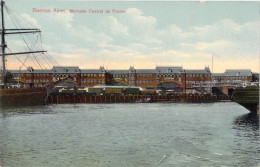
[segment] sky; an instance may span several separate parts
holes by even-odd
[[[30,0],[11,0],[5,3],[11,10],[15,12],[20,20],[21,25],[27,26],[26,28],[36,27],[41,29],[41,39],[26,36],[25,38],[31,39],[48,51],[46,58],[39,59],[42,63],[44,68],[51,68],[52,64],[45,63],[45,60],[49,60],[50,56],[56,60],[59,65],[68,66],[78,66],[83,69],[96,69],[103,65],[106,69],[129,69],[130,66],[140,69],[148,68],[151,69],[157,66],[181,66],[186,69],[204,69],[205,66],[209,66],[212,72],[212,56],[213,58],[213,72],[218,73],[224,72],[227,69],[250,69],[255,72],[259,72],[260,36],[260,2],[202,2],[198,1],[188,2],[165,1],[161,2],[155,1],[112,1],[108,2],[104,1],[68,1],[48,0],[44,1]],[[7,45],[13,52],[20,51],[24,49],[19,41],[10,34],[7,38]],[[18,69],[22,64],[15,58],[9,57],[7,63],[7,68],[12,69]],[[49,9],[51,13],[39,12],[41,13],[33,12],[33,8],[40,9]],[[80,10],[86,10],[87,13],[70,13],[69,9]],[[12,23],[11,19],[7,18],[6,27],[12,27]],[[64,13],[53,12],[54,8],[68,11]],[[90,13],[90,10],[103,10],[104,13]],[[112,13],[113,9],[123,11],[125,13]],[[26,55],[18,57],[22,62],[26,59]],[[106,10],[110,10],[110,13],[105,13]]]

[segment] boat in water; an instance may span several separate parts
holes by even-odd
[[[10,9],[6,6],[4,1],[2,0],[1,1],[1,52],[0,56],[1,56],[2,67],[0,77],[1,75],[0,82],[1,80],[0,87],[0,106],[5,106],[28,105],[37,105],[44,104],[47,96],[47,92],[46,87],[37,87],[37,88],[32,85],[29,87],[17,86],[15,89],[15,85],[9,84],[8,81],[8,72],[6,68],[6,58],[7,56],[28,55],[32,54],[43,53],[47,51],[32,50],[32,49],[26,42],[27,48],[28,46],[28,51],[20,52],[12,52],[8,47],[6,41],[6,35],[13,35],[34,34],[38,34],[42,32],[39,29],[35,28],[19,28],[19,26],[15,25],[16,28],[6,28],[5,25],[5,12],[12,18],[9,20],[15,21],[15,19],[13,19],[14,15],[13,16]],[[26,69],[30,69],[24,63],[27,59],[23,62],[18,57],[18,59],[21,63]],[[23,37],[21,38],[25,41]],[[8,53],[6,49],[10,50],[8,51]]]
[[[250,111],[250,112],[259,114],[259,85],[248,86],[244,85],[246,86],[236,88],[234,92],[233,93],[233,97],[234,101],[241,105]]]

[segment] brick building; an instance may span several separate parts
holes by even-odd
[[[186,75],[186,88],[192,88],[192,85],[197,83],[210,82],[212,79],[212,75],[209,68],[207,67],[206,67],[202,70],[184,70],[184,74]]]
[[[234,82],[249,81],[253,81],[253,74],[250,69],[228,69],[223,73],[216,73],[212,74],[212,80],[216,82]]]
[[[220,74],[218,73],[211,74],[210,70],[207,66],[203,69],[184,69],[179,66],[158,66],[153,69],[135,69],[133,66],[126,70],[105,70],[103,66],[98,69],[81,69],[77,66],[68,66],[58,67],[54,66],[51,70],[42,70],[30,68],[26,70],[7,70],[12,76],[13,84],[21,84],[25,87],[41,87],[46,86],[52,83],[65,79],[69,79],[75,83],[75,85],[83,87],[89,87],[97,85],[120,85],[139,86],[148,89],[169,89],[177,92],[192,88],[194,84],[199,83],[205,83],[213,81],[217,82],[236,81],[253,81],[253,75],[251,70],[227,70],[223,73]]]

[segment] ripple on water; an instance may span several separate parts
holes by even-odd
[[[260,153],[259,144],[259,124],[257,120],[249,119],[248,111],[234,103],[190,104],[169,104],[152,103],[150,104],[86,104],[41,106],[6,109],[1,109],[0,114],[0,165],[5,166],[105,166],[124,166],[128,167],[135,166],[151,167],[157,166],[256,166],[259,162]]]

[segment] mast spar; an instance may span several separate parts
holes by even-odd
[[[0,56],[2,56],[2,62],[3,66],[2,73],[2,81],[4,85],[5,88],[6,86],[6,56],[11,55],[27,54],[38,53],[43,53],[48,51],[33,51],[29,49],[31,51],[27,52],[23,52],[11,53],[6,53],[5,50],[7,46],[6,44],[5,37],[6,34],[16,34],[33,33],[41,33],[41,31],[40,30],[36,28],[32,29],[5,29],[4,16],[4,8],[5,2],[2,0],[1,1],[1,19],[2,23],[1,36],[1,52]]]

